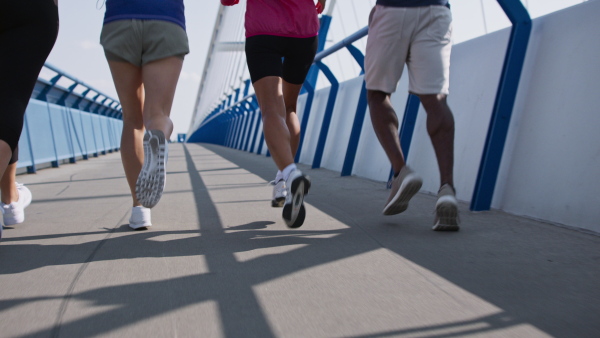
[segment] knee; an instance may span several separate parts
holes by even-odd
[[[297,110],[297,107],[295,103],[293,104],[287,104],[287,102],[285,106],[286,110],[286,115],[288,115],[288,116],[293,113],[295,114]]]
[[[144,128],[144,124],[143,117],[141,114],[123,114],[123,128],[126,129],[142,129]]]
[[[435,114],[444,113],[449,111],[449,107],[448,107],[445,94],[432,94],[430,95],[419,95],[419,98],[424,108],[428,114]]]
[[[381,91],[373,90],[367,90],[367,100],[369,104],[369,105],[374,104],[381,104],[387,100],[389,96],[390,95]]]

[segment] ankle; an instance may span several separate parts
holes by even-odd
[[[283,179],[287,181],[288,178],[292,171],[293,171],[297,168],[295,164],[296,163],[293,163],[285,167],[282,171]]]
[[[3,190],[2,189],[1,198],[1,202],[5,204],[9,204],[18,201],[19,195],[18,191],[15,186],[9,189]]]

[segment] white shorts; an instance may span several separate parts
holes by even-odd
[[[452,16],[449,8],[442,6],[412,7],[392,7],[377,5],[369,29],[365,59],[365,80],[367,89],[380,91],[390,94],[395,92],[406,63],[409,73],[409,91],[414,94],[448,94],[452,28]]]

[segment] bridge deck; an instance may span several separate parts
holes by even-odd
[[[166,193],[153,212],[154,227],[146,231],[130,231],[127,225],[130,208],[129,194],[118,153],[18,177],[31,188],[34,198],[25,223],[5,230],[0,247],[0,335],[7,337],[51,336],[78,337],[101,335],[120,336],[286,337],[393,336],[443,337],[456,336],[548,336],[597,337],[600,330],[600,237],[497,212],[469,213],[467,204],[461,204],[462,230],[457,233],[437,233],[432,230],[434,196],[418,194],[404,214],[386,218],[379,213],[388,193],[381,183],[300,166],[313,178],[313,188],[307,198],[307,222],[297,230],[286,229],[278,210],[270,207],[271,186],[266,185],[275,172],[271,159],[212,145],[175,144],[171,145]]]

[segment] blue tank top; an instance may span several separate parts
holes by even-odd
[[[394,7],[416,7],[436,5],[446,6],[449,7],[449,0],[377,0],[377,5],[380,5]]]
[[[104,24],[114,21],[128,19],[153,20],[159,20],[168,21],[180,25],[185,31],[185,26],[184,5],[183,0],[106,0],[106,8]]]

